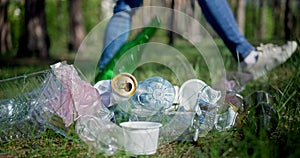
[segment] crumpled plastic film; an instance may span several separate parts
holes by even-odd
[[[54,109],[63,120],[66,126],[71,125],[73,120],[69,118],[73,117],[75,121],[78,116],[86,115],[90,115],[100,110],[102,106],[101,99],[96,88],[95,88],[90,84],[82,80],[79,76],[75,68],[71,65],[66,64],[66,62],[61,62],[50,66],[52,69],[56,77],[61,83],[68,94],[69,94],[65,104],[61,105],[60,102],[53,101],[52,106]],[[107,114],[109,111],[107,108]]]
[[[66,126],[71,125],[76,120],[76,131],[79,136],[84,142],[93,147],[96,151],[100,152],[104,152],[109,155],[115,153],[118,149],[122,148],[122,132],[121,128],[112,122],[110,120],[114,117],[114,113],[109,110],[104,104],[111,104],[110,91],[110,81],[101,81],[102,89],[107,93],[102,93],[99,96],[99,91],[94,87],[90,84],[82,80],[81,79],[73,65],[69,65],[65,62],[61,62],[51,66],[56,78],[64,88],[65,98],[59,98],[65,100],[63,103],[58,99],[52,101],[51,104],[52,107],[56,112],[63,120]]]

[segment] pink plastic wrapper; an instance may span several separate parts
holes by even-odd
[[[64,94],[62,98],[59,98],[64,100],[63,105],[59,99],[52,102],[52,106],[56,112],[63,120],[66,126],[70,126],[79,116],[86,115],[91,115],[99,110],[102,106],[100,97],[96,88],[94,88],[91,84],[84,81],[80,78],[75,68],[71,65],[66,64],[66,62],[61,62],[50,66],[55,74],[57,80],[62,84],[63,88],[63,92]]]
[[[229,80],[225,79],[224,81],[225,87],[227,91],[234,91],[236,87],[237,86],[235,81],[231,80]]]

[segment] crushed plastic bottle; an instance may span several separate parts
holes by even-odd
[[[46,127],[50,128],[63,135],[66,136],[66,130],[62,121],[52,110],[51,107],[47,107],[44,103],[49,102],[53,99],[55,99],[55,94],[50,98],[46,98],[42,101],[41,99],[46,93],[45,89],[54,89],[54,87],[48,87],[51,86],[55,86],[55,88],[60,89],[60,84],[54,80],[52,71],[50,70],[41,71],[0,81],[0,117],[0,142],[4,142],[17,139],[27,139],[32,138],[39,137]]]
[[[215,127],[218,131],[223,131],[231,128],[236,125],[237,121],[237,115],[238,117],[237,108],[233,106],[229,106],[227,110],[224,112],[217,114],[216,113],[215,123],[214,121]]]
[[[118,151],[118,150],[122,149],[123,143],[123,137],[122,130],[119,126],[112,122],[96,115],[87,115],[79,118],[75,126],[76,131],[79,136],[84,142],[90,146],[97,152],[102,152],[106,154],[107,155],[111,155]]]
[[[222,107],[223,107],[219,113],[217,115],[216,113],[215,126],[216,130],[221,131],[227,130],[237,125],[238,121],[238,116],[239,114],[244,112],[244,98],[239,93],[232,91],[227,91],[226,94],[224,103],[222,103]]]
[[[192,79],[185,82],[184,82],[180,88],[179,93],[179,110],[188,111],[194,111],[196,112],[196,116],[194,118],[192,127],[195,129],[194,134],[193,141],[197,141],[198,137],[205,136],[209,131],[213,129],[215,121],[216,114],[219,107],[216,103],[221,97],[221,92],[213,89],[204,82],[198,79]]]
[[[156,111],[162,111],[171,107],[176,95],[175,90],[175,89],[171,83],[165,79],[161,77],[157,76],[154,76],[139,82],[138,85],[137,89],[135,93],[132,98],[133,101],[135,105],[145,109]]]
[[[166,110],[172,106],[176,94],[175,89],[170,82],[163,78],[158,76],[154,76],[138,82],[135,93],[131,97],[127,96],[127,98],[118,101],[117,106],[111,107],[111,110],[115,111],[115,115],[114,122],[118,123],[125,121],[149,121],[160,122],[163,118],[163,114]],[[132,84],[135,85],[137,84]]]

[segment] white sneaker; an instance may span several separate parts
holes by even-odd
[[[264,44],[266,45],[261,44],[260,46],[256,48],[257,56],[257,61],[253,64],[241,63],[241,65],[247,65],[243,67],[245,71],[250,72],[253,76],[254,80],[264,75],[269,71],[283,63],[289,58],[290,58],[292,54],[296,51],[297,47],[297,42],[293,41],[288,41],[286,44],[279,46],[272,44]]]

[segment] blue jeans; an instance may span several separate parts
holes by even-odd
[[[251,51],[255,49],[254,48],[241,33],[239,29],[231,9],[228,4],[226,0],[198,0],[198,2],[206,19],[221,38],[225,44],[231,52],[235,58],[236,60],[238,54],[241,62],[244,58],[248,56]]]
[[[228,4],[226,0],[197,0],[202,10],[203,14],[207,20],[220,37],[236,59],[238,55],[241,61],[250,54],[249,53],[255,49],[240,32],[237,24],[231,9]],[[119,49],[126,41],[128,37],[131,25],[131,8],[139,7],[143,0],[118,0],[115,6],[114,10],[114,14],[110,20],[106,30],[104,42],[104,50],[102,56],[100,60],[100,69],[101,71],[108,62],[109,62]]]
[[[100,70],[102,70],[105,66],[110,61],[120,48],[126,41],[128,37],[131,25],[131,7],[124,1],[126,0],[118,0],[114,8],[114,14],[110,20],[106,28],[104,38],[103,49],[104,47],[103,52],[99,62]]]

